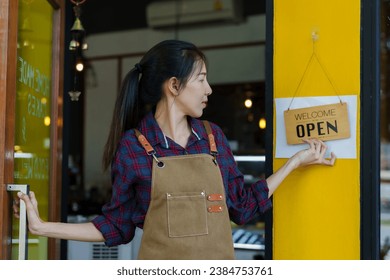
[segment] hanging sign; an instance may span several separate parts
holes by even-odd
[[[344,103],[339,103],[295,109],[291,109],[284,111],[284,117],[286,132],[287,144],[293,145],[294,144],[302,144],[304,139],[316,138],[324,141],[329,140],[334,140],[348,138],[350,137],[350,128],[349,124],[347,103],[343,102]]]

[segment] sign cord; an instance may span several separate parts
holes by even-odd
[[[303,74],[295,91],[292,99],[291,100],[287,110],[290,110],[291,105],[297,94],[299,90],[309,68],[315,59],[316,59],[321,68],[333,89],[339,99],[339,100],[342,105],[342,101],[339,95],[334,83],[332,81],[326,69],[323,64],[320,60],[315,47],[315,43],[318,39],[318,35],[315,33],[312,34],[313,43],[313,47],[311,56],[308,63],[307,64]]]

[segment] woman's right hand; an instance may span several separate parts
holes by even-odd
[[[13,206],[14,216],[18,218],[19,218],[20,200],[24,201],[26,208],[28,220],[28,224],[29,230],[32,234],[39,234],[39,230],[40,226],[44,223],[41,219],[39,215],[38,207],[38,203],[35,197],[34,191],[30,191],[28,195],[21,192],[17,193],[18,198]]]
[[[38,204],[34,192],[30,191],[29,196],[18,191],[18,199],[14,207],[14,216],[19,217],[19,208],[20,200],[24,201],[26,205],[27,214],[29,231],[35,235],[43,236],[60,239],[84,241],[97,242],[104,242],[105,240],[101,232],[96,228],[92,222],[82,223],[72,223],[50,222],[44,221],[39,217]]]

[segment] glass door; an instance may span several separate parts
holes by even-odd
[[[58,194],[60,190],[61,152],[59,141],[61,136],[62,122],[62,82],[63,40],[63,28],[64,0],[0,0],[9,6],[9,38],[14,37],[15,41],[9,41],[6,46],[10,54],[8,64],[15,67],[7,67],[6,77],[8,87],[6,91],[5,98],[7,104],[6,111],[11,112],[0,122],[0,126],[8,136],[4,139],[0,138],[0,148],[4,150],[5,156],[0,158],[0,166],[4,165],[8,170],[1,179],[3,185],[28,185],[30,190],[34,191],[38,200],[40,216],[45,220],[58,220],[59,212]],[[7,239],[8,248],[3,250],[1,258],[6,259],[19,259],[19,247],[26,244],[20,244],[19,225],[20,220],[12,217],[11,204],[16,192],[12,192],[6,195],[2,192],[4,197],[0,197],[0,209],[7,213],[6,221],[3,225],[5,227],[0,238],[3,245]],[[49,239],[29,234],[26,239],[27,244],[26,259],[49,259],[56,258],[56,248],[51,248]]]
[[[44,220],[48,220],[49,204],[50,150],[51,113],[52,79],[52,50],[53,8],[48,1],[23,0],[19,2],[18,13],[19,14],[17,52],[17,78],[15,122],[14,168],[14,184],[29,184],[31,189],[35,192],[38,199],[40,214]],[[28,259],[47,259],[47,238],[29,235],[28,240]],[[13,224],[12,241],[13,246],[18,248],[19,222],[14,220]],[[12,249],[12,259],[17,258],[18,250]]]

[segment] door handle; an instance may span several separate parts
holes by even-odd
[[[18,259],[21,260],[27,260],[28,256],[28,251],[27,240],[28,236],[27,225],[27,210],[24,201],[20,200],[20,205],[19,232],[19,236],[18,255]],[[7,191],[14,192],[14,191],[21,192],[28,195],[29,193],[29,185],[25,184],[7,184]]]

